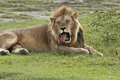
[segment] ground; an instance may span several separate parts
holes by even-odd
[[[86,25],[88,18],[83,17],[85,18],[80,18],[79,20],[84,27],[83,26],[85,33],[86,43],[92,46],[104,54],[104,57],[100,57],[95,55],[71,55],[63,53],[57,54],[59,53],[41,53],[43,52],[37,53],[31,53],[28,55],[19,55],[11,54],[11,56],[0,56],[0,79],[3,80],[119,80],[120,78],[119,73],[120,75],[120,67],[119,69],[120,63],[120,59],[119,52],[120,48],[118,47],[118,55],[114,54],[114,52],[111,52],[111,49],[115,49],[110,47],[105,47],[103,43],[99,41],[99,44],[98,41],[100,39],[96,39],[99,37],[100,32],[96,32],[94,27],[89,27]],[[0,24],[1,25],[0,29],[1,31],[12,28],[29,27],[29,26],[47,24],[48,22],[48,20],[39,20],[33,19],[23,22],[5,22]],[[117,47],[116,45],[112,45],[115,47]],[[94,34],[94,37],[90,37],[93,36]]]
[[[20,55],[12,54],[9,56],[0,56],[0,80],[119,80],[120,78],[119,73],[120,75],[120,67],[119,69],[120,63],[120,31],[117,31],[111,30],[112,33],[117,33],[117,40],[114,41],[110,40],[109,44],[106,45],[104,42],[106,42],[102,36],[104,32],[105,28],[106,27],[98,27],[98,29],[96,32],[96,27],[93,27],[90,25],[91,21],[90,15],[88,16],[83,16],[79,15],[79,21],[83,27],[83,28],[85,35],[85,40],[88,45],[92,46],[97,50],[103,53],[103,55],[105,56],[101,57],[94,55],[82,55],[66,54],[61,52],[60,54],[58,53],[45,53],[41,52],[37,53],[31,53],[28,55]],[[4,2],[0,2],[1,4],[5,3],[3,6],[1,5],[0,9],[3,15],[1,15],[0,30],[1,31],[9,29],[21,28],[38,25],[48,24],[49,20],[43,20],[34,18],[34,16],[28,14],[24,15],[18,15],[11,13],[14,11],[10,10],[8,10],[12,12],[10,12],[5,15],[4,14],[6,13],[6,9],[10,9],[9,5],[10,7],[13,2],[14,4],[19,5],[17,1],[16,0],[8,0],[11,2],[8,4],[2,0]],[[22,3],[20,4],[25,4],[28,6],[32,3],[26,3],[27,0],[18,0]],[[119,9],[119,4],[116,3],[107,2],[107,6],[109,4],[110,6],[117,5]],[[29,10],[36,10],[36,7],[29,8]],[[43,4],[50,5],[54,5],[54,2],[53,4],[45,3]],[[20,10],[26,10],[25,7],[23,8],[18,9]],[[8,20],[10,18],[14,18],[14,20]],[[11,9],[16,8],[12,4],[13,8],[11,8]],[[46,15],[49,15],[49,13],[47,13],[42,16]],[[35,5],[40,4],[38,3],[34,3]],[[6,16],[9,17],[9,18],[5,18]],[[116,28],[119,30],[120,27]],[[43,10],[39,8],[38,10]],[[7,8],[6,8],[7,5],[9,7]],[[33,0],[29,0],[30,2]],[[5,20],[3,19],[7,19],[7,20],[3,21]],[[106,5],[105,2],[104,5]],[[5,9],[5,13],[4,11]]]
[[[27,20],[32,18],[37,19],[49,19],[51,13],[59,7],[65,5],[72,7],[72,8],[78,12],[80,17],[89,16],[89,14],[95,12],[93,11],[100,10],[105,11],[111,9],[111,8],[120,11],[120,3],[119,5],[120,1],[118,0],[100,0],[102,1],[98,0],[0,0],[0,22],[19,22]]]

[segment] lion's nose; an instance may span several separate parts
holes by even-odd
[[[59,28],[64,31],[65,29],[65,27],[61,27],[63,28]]]

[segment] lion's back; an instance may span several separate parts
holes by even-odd
[[[44,25],[40,26],[35,26],[27,28],[22,28],[17,30],[13,30],[13,32],[15,32],[18,36],[19,40],[18,44],[19,42],[21,46],[22,44],[22,46],[30,51],[38,52],[41,51],[49,51],[48,34],[47,36],[47,33],[48,25]]]

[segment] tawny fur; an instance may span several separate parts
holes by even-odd
[[[64,7],[61,7],[52,14],[50,19],[50,23],[47,25],[37,26],[26,28],[15,29],[11,30],[7,30],[3,32],[0,33],[0,53],[5,53],[5,50],[9,50],[11,52],[19,54],[22,51],[18,51],[22,49],[30,52],[56,52],[58,53],[62,51],[66,53],[70,53],[79,54],[83,53],[86,54],[96,54],[102,56],[103,56],[103,54],[97,51],[93,48],[92,47],[85,44],[84,36],[82,27],[78,21],[77,16],[78,14],[76,13],[70,8],[66,6],[62,6]],[[69,43],[64,43],[60,41],[60,37],[59,34],[60,30],[59,28],[64,25],[68,25],[70,25],[66,27],[66,30],[70,32],[71,42]],[[57,20],[59,20],[60,18],[61,24],[57,26]],[[70,20],[69,24],[65,21],[68,19]],[[61,25],[62,23],[63,25]]]
[[[67,14],[71,16],[73,16],[74,12],[73,11],[70,7],[64,6],[61,7],[54,12],[51,16],[54,20],[55,19],[59,16],[66,14]]]

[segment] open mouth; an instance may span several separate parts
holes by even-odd
[[[70,34],[68,32],[64,32],[60,34],[60,41],[63,42],[69,42],[70,40]]]

